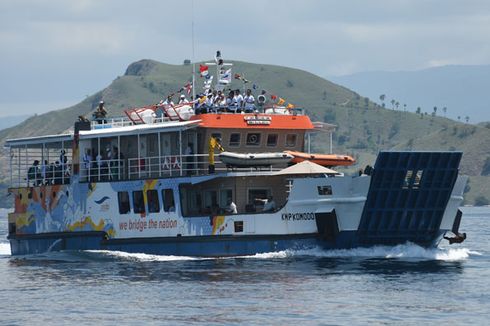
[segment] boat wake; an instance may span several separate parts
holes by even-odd
[[[366,248],[345,249],[325,250],[321,248],[315,248],[303,250],[288,250],[276,252],[258,254],[248,257],[259,259],[272,259],[307,256],[308,257],[331,258],[372,258],[395,259],[418,260],[458,261],[464,260],[474,256],[481,256],[482,254],[476,251],[473,251],[467,248],[433,248],[427,249],[411,243],[394,246],[377,246]]]
[[[474,251],[467,248],[433,248],[427,249],[411,243],[394,246],[376,246],[368,248],[343,249],[327,250],[318,247],[309,249],[289,250],[274,252],[263,253],[247,256],[236,256],[215,258],[209,257],[178,256],[172,255],[158,255],[139,253],[131,253],[118,251],[98,250],[88,250],[82,252],[90,256],[84,258],[104,259],[104,258],[146,262],[157,261],[163,262],[168,261],[193,261],[219,259],[266,259],[264,260],[308,257],[319,258],[353,258],[366,259],[373,258],[407,260],[426,260],[449,261],[460,261],[465,260],[473,256],[482,256],[480,252]],[[11,256],[9,243],[0,243],[0,257],[4,257]],[[39,256],[46,258],[50,257],[54,258],[61,253],[52,252],[39,255],[20,256],[25,259],[30,256],[34,259]],[[69,252],[65,252],[61,255],[70,255]],[[80,251],[74,255],[80,256]]]
[[[11,254],[10,244],[6,242],[0,242],[0,257],[6,256],[10,256]]]

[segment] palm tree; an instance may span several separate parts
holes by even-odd
[[[385,101],[386,95],[385,94],[381,94],[379,97],[380,101],[381,100],[383,106],[384,102],[384,99]]]
[[[461,120],[461,116],[459,116],[457,118],[459,122]]]
[[[395,105],[398,111],[399,104],[400,104],[397,100],[395,104]]]
[[[442,109],[444,113],[444,117],[446,117],[447,107],[443,107],[443,109]]]
[[[396,102],[393,98],[391,101],[393,111],[395,108],[396,107],[394,107]]]
[[[416,112],[417,114],[421,114],[421,107],[419,107],[421,106],[417,107]]]
[[[466,123],[468,123],[470,118],[468,117],[470,116],[466,116],[465,119]]]
[[[403,104],[404,110],[406,113],[407,104]]]
[[[438,107],[437,109],[437,106],[434,106],[433,110],[434,116],[436,115],[437,111]]]

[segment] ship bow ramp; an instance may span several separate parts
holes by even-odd
[[[458,177],[460,160],[462,156],[462,152],[391,152],[387,151],[380,153],[377,158],[371,178],[369,189],[356,236],[358,244],[363,246],[379,244],[394,245],[407,242],[411,242],[424,246],[430,246],[438,243],[445,232],[451,230],[457,222],[458,208],[462,201],[462,195],[466,181],[466,177]]]

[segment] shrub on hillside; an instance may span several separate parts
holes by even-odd
[[[480,195],[475,198],[474,206],[482,206],[489,205],[490,203],[490,202],[485,196],[481,195]]]
[[[481,173],[482,176],[486,176],[490,175],[490,157],[487,157],[487,158],[484,163]]]

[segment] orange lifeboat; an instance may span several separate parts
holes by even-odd
[[[345,155],[329,154],[311,154],[302,152],[292,151],[284,151],[294,157],[291,162],[295,163],[299,163],[307,160],[314,163],[324,166],[332,167],[335,166],[349,166],[355,164],[355,159],[350,156]]]

